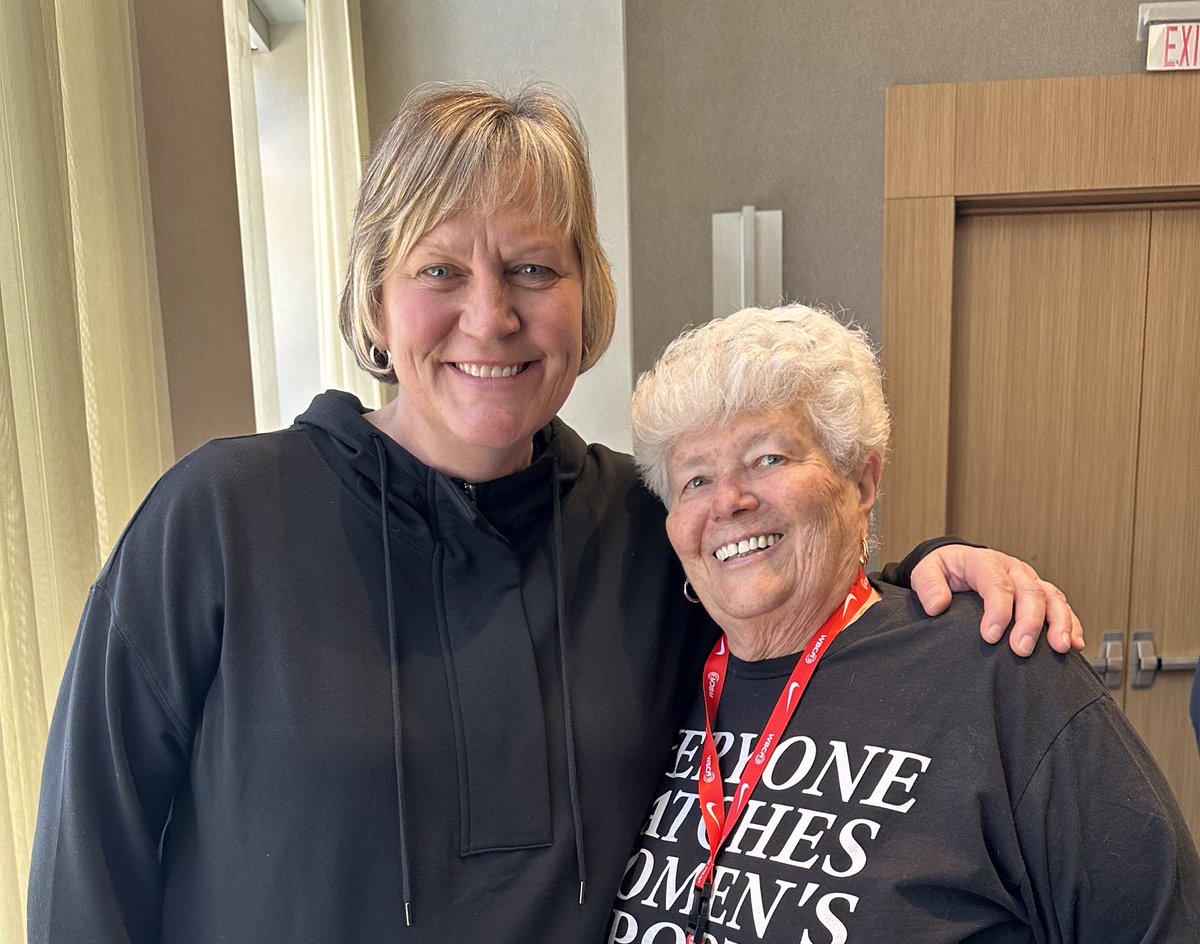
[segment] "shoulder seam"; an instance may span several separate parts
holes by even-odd
[[[118,619],[114,600],[111,595],[101,583],[97,582],[92,589],[93,594],[102,594],[107,602],[110,624],[133,657],[133,661],[164,713],[180,746],[187,753],[190,749],[186,726],[167,699],[163,689],[152,672],[146,660]]]
[[[1093,698],[1082,705],[1068,717],[1064,721],[1061,727],[1047,743],[1041,755],[1033,766],[1025,783],[1021,786],[1020,793],[1013,805],[1014,812],[1022,803],[1029,787],[1054,746],[1078,716],[1094,706],[1105,697],[1103,692],[1096,694]]]

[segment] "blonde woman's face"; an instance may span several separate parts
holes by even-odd
[[[533,434],[553,417],[565,402],[579,373],[582,348],[583,291],[580,262],[571,237],[559,226],[543,222],[519,207],[486,213],[461,211],[425,234],[382,284],[383,329],[399,386],[391,433],[425,463],[480,481],[523,469],[530,460]]]

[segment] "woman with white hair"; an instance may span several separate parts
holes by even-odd
[[[622,884],[609,932],[609,944],[696,942],[895,941],[1193,941],[1200,922],[1200,863],[1176,802],[1145,747],[1082,657],[1038,648],[1025,669],[966,630],[981,614],[977,598],[960,596],[931,626],[907,594],[866,579],[870,519],[884,464],[890,427],[878,366],[866,336],[818,310],[795,306],[770,311],[751,308],[677,338],[639,383],[633,401],[634,454],[642,475],[668,508],[667,532],[695,597],[725,631],[710,653]]]

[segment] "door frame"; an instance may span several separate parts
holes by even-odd
[[[946,533],[949,468],[951,348],[955,220],[963,212],[1068,206],[1077,209],[1119,204],[1158,204],[1200,200],[1200,72],[1176,74],[1095,76],[888,87],[885,102],[883,301],[883,363],[893,422],[893,443],[878,520],[882,559],[896,559],[925,537]]]

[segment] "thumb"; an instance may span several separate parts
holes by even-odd
[[[926,558],[913,570],[910,583],[912,589],[917,595],[927,615],[934,616],[944,612],[950,604],[952,596],[950,588],[940,567],[935,565],[925,566],[931,563],[930,558]]]

